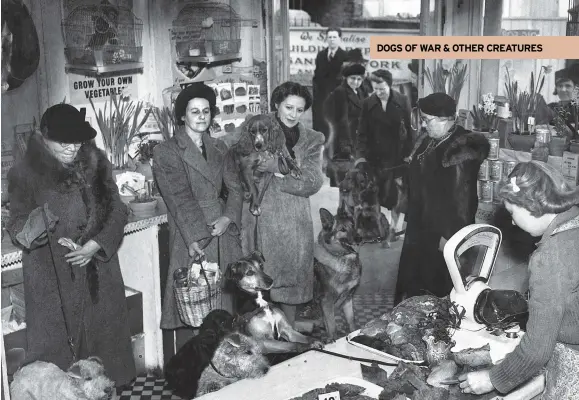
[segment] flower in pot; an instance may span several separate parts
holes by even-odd
[[[447,94],[453,98],[458,105],[463,86],[467,75],[467,64],[462,64],[462,60],[457,60],[452,67],[453,68],[448,69],[443,66],[442,61],[439,61],[435,66],[433,71],[426,67],[425,75],[433,92],[439,92]]]
[[[144,194],[140,194],[133,200],[129,201],[129,207],[135,217],[140,218],[145,218],[154,216],[157,207],[158,199],[154,197],[149,193],[145,192]]]
[[[153,180],[152,168],[153,150],[159,142],[152,140],[145,140],[142,138],[137,148],[137,152],[136,154],[137,158],[136,171],[144,175],[146,180]]]
[[[167,107],[160,108],[156,107],[152,109],[153,115],[157,122],[159,128],[165,141],[171,138],[177,125],[175,115],[172,109]]]
[[[106,102],[103,108],[97,111],[91,97],[89,100],[95,114],[98,125],[102,135],[106,154],[113,165],[115,169],[121,169],[125,167],[129,158],[128,154],[129,146],[147,120],[151,111],[147,109],[142,119],[138,120],[144,108],[142,101],[136,102],[132,101],[127,97],[122,97],[112,94],[108,102]]]
[[[489,93],[482,96],[482,102],[473,107],[472,111],[470,111],[473,121],[473,126],[474,130],[486,133],[493,133],[497,128],[498,119],[497,116],[497,108],[494,97],[492,93]]]

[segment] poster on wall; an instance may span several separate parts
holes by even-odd
[[[111,95],[121,96],[120,95],[135,97],[134,98],[138,96],[137,89],[137,75],[125,75],[110,77],[90,77],[74,74],[68,74],[69,86],[70,103],[75,104],[84,104],[89,103],[89,97],[95,103],[108,101]]]

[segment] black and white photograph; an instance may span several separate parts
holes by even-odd
[[[392,43],[441,43],[451,37],[480,37],[480,43],[529,43],[579,36],[579,0],[1,0],[2,39],[1,126],[1,400],[579,400],[579,46],[532,56],[521,50],[488,57],[466,48],[451,55],[399,52]]]

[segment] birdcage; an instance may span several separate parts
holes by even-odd
[[[228,4],[209,2],[207,3],[195,3],[186,5],[179,13],[172,25],[172,38],[175,43],[178,61],[209,62],[228,60],[239,58],[241,42],[240,36],[241,26],[241,18]]]
[[[100,73],[138,69],[142,70],[142,37],[143,25],[142,21],[134,15],[130,9],[123,7],[117,7],[108,2],[108,0],[103,0],[101,4],[78,6],[71,11],[62,24],[65,47],[65,55],[67,62],[67,70],[76,70]]]

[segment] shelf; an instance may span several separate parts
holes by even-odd
[[[76,65],[66,64],[65,69],[67,73],[73,73],[93,76],[113,73],[120,72],[135,72],[142,73],[144,69],[144,64],[141,62],[137,62],[133,63],[127,63],[112,65],[101,66],[87,65]]]
[[[242,58],[239,52],[235,54],[231,54],[211,56],[187,56],[177,57],[177,62],[184,62],[205,63],[209,63],[225,61],[240,61]]]

